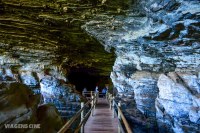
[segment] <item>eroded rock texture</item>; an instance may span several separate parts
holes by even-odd
[[[0,11],[1,15],[0,20],[0,53],[0,65],[2,66],[0,70],[0,79],[4,82],[10,82],[17,81],[28,85],[37,92],[38,88],[42,88],[41,91],[45,96],[44,101],[58,100],[58,106],[62,100],[70,99],[70,97],[65,97],[69,93],[71,89],[64,84],[60,84],[61,81],[65,82],[68,81],[66,77],[71,68],[85,68],[95,74],[104,76],[110,73],[111,68],[114,56],[105,52],[104,49],[96,42],[98,41],[104,46],[106,51],[111,51],[115,50],[116,58],[111,75],[112,80],[119,93],[119,99],[123,100],[123,106],[125,114],[132,125],[135,132],[145,132],[149,130],[153,132],[198,132],[200,123],[199,106],[200,76],[199,77],[200,65],[200,44],[199,46],[200,5],[199,0],[123,0],[118,0],[114,1],[110,0],[73,0],[35,1],[25,0],[21,1],[9,0],[0,0]],[[78,94],[69,94],[76,102]],[[98,40],[97,41],[87,35],[84,30]],[[64,101],[62,105],[67,104]]]
[[[1,51],[0,62],[1,65],[9,66],[13,69],[19,69],[24,71],[37,72],[44,72],[44,71],[56,76],[57,78],[67,80],[65,76],[67,75],[71,68],[83,68],[91,70],[94,74],[106,76],[109,75],[111,69],[114,61],[114,55],[105,51],[101,45],[95,40],[84,32],[81,27],[87,20],[92,19],[93,14],[95,14],[104,10],[101,1],[97,3],[89,0],[79,1],[66,0],[62,1],[56,0],[48,1],[44,0],[38,1],[25,0],[21,1],[5,0],[1,0],[0,21],[0,29],[1,27],[0,36],[0,53]]]
[[[86,101],[82,95],[76,91],[73,85],[65,84],[62,83],[62,82],[55,78],[51,76],[46,76],[42,78],[40,84],[41,88],[41,92],[43,99],[43,103],[53,103],[56,107],[60,113],[60,114],[62,117],[63,118],[68,119],[72,117],[81,107],[80,106],[80,102],[82,101]]]
[[[80,108],[80,102],[86,100],[80,94],[74,87],[74,85],[68,84],[63,81],[58,79],[53,76],[46,75],[26,72],[21,72],[20,77],[16,77],[16,75],[12,73],[11,69],[4,68],[1,69],[1,73],[0,77],[1,79],[0,83],[1,87],[1,105],[0,110],[1,114],[0,116],[2,121],[0,124],[0,129],[4,130],[5,127],[4,124],[15,124],[28,123],[32,124],[36,123],[37,124],[41,124],[41,128],[33,131],[36,132],[39,130],[42,132],[46,130],[49,126],[53,128],[48,129],[49,132],[57,132],[62,125],[62,119],[66,120],[72,117]],[[43,116],[45,117],[44,119],[48,119],[54,123],[44,123]],[[21,132],[23,130],[13,130],[17,132]],[[53,121],[53,119],[56,119],[59,118],[58,121]],[[43,111],[38,111],[41,107]],[[44,114],[47,113],[46,115],[40,115],[40,113]],[[48,114],[49,110],[52,113]],[[51,106],[47,104],[51,104],[52,108]],[[42,119],[41,121],[37,119]],[[7,129],[4,131],[8,131]],[[55,126],[52,125],[55,124]],[[39,112],[39,117],[38,115]]]
[[[199,15],[200,9],[200,2],[197,0],[161,0],[147,1],[143,0],[141,1],[134,1],[129,9],[125,11],[125,15],[120,14],[112,15],[108,15],[105,17],[98,15],[91,21],[86,23],[83,27],[86,31],[95,37],[104,45],[107,50],[114,47],[116,51],[117,58],[115,62],[111,76],[114,85],[118,90],[124,102],[125,111],[130,115],[134,116],[134,113],[129,113],[136,108],[140,111],[147,117],[153,117],[153,121],[158,121],[158,131],[163,132],[198,132],[199,130],[200,119],[199,114],[199,91],[200,85],[199,81],[200,63],[200,52],[199,33],[200,19]],[[135,105],[130,106],[130,98]],[[136,119],[132,117],[132,122],[137,123]],[[152,112],[157,115],[152,115]],[[140,130],[141,132],[146,130]]]
[[[0,82],[7,83],[17,82],[29,86],[30,90],[34,91],[34,95],[40,94],[40,105],[50,103],[54,104],[63,118],[69,118],[74,115],[77,110],[80,109],[80,101],[84,100],[71,84],[70,85],[67,77],[71,70],[77,69],[86,70],[86,72],[92,75],[103,76],[108,76],[112,68],[114,60],[114,54],[111,52],[106,52],[101,44],[80,28],[86,21],[91,20],[93,16],[99,12],[104,12],[107,7],[102,4],[105,3],[100,1],[86,0],[77,1],[71,0],[38,0],[34,1],[28,0],[24,0],[20,1],[16,0],[0,0]],[[117,8],[115,3],[112,8]],[[4,109],[3,106],[0,110]]]

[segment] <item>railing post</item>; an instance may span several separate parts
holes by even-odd
[[[96,102],[97,102],[99,97],[99,93],[100,92],[96,93]]]
[[[94,96],[93,95],[93,92],[92,91],[90,92],[91,96],[90,97]]]
[[[93,109],[94,103],[94,96],[92,96],[92,108],[91,106],[92,110],[92,117],[94,113],[94,107]]]
[[[106,96],[107,101],[109,101],[109,91],[108,93],[107,91]]]
[[[84,119],[84,109],[81,113],[81,123]],[[84,133],[84,125],[82,123],[81,128],[81,133]],[[81,110],[84,106],[84,102],[81,102]]]
[[[112,94],[110,94],[109,99],[110,109],[112,109]]]
[[[94,103],[94,110],[96,108],[97,98],[98,94],[96,93],[95,92]]]
[[[115,117],[115,111],[114,107],[115,103],[114,99],[115,97],[113,95],[112,102],[112,114],[114,119]]]
[[[118,108],[118,118],[120,123],[121,116],[120,118],[120,112]],[[118,125],[118,133],[122,132],[121,131],[120,128],[120,124],[119,122]],[[121,107],[121,101],[119,101],[118,106],[120,109]]]

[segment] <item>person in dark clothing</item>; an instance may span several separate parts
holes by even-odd
[[[107,88],[105,87],[104,89],[103,87],[102,94],[104,98],[107,92]]]

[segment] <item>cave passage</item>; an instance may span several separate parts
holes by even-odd
[[[80,69],[71,69],[71,70],[68,76],[69,82],[75,85],[77,90],[80,92],[82,92],[84,88],[87,88],[88,91],[94,91],[96,86],[98,86],[100,92],[106,85],[108,85],[110,82],[109,74],[108,76],[104,76],[96,75],[91,73],[92,70],[90,69],[78,68]]]

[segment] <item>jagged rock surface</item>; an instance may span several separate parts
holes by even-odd
[[[200,24],[199,9],[200,4],[198,0],[188,1],[190,0],[161,0],[147,1],[143,0],[141,1],[135,1],[130,9],[126,11],[126,15],[107,15],[105,19],[100,15],[98,15],[91,21],[86,23],[83,27],[87,32],[96,38],[104,45],[106,50],[114,47],[116,52],[117,58],[113,67],[113,71],[111,75],[112,80],[115,86],[121,94],[120,96],[134,97],[135,106],[129,108],[128,110],[137,108],[146,115],[144,109],[151,110],[158,115],[153,117],[158,120],[158,125],[160,132],[198,132],[199,122],[199,107],[198,103],[199,87],[199,77],[198,77],[200,69],[200,55],[199,28]],[[173,81],[169,78],[164,78],[163,74],[169,73],[170,72],[177,73],[182,82]],[[165,110],[167,117],[162,116],[162,111],[158,110],[160,106]],[[161,86],[159,82],[163,78],[162,82],[165,84],[165,79],[168,86]],[[181,123],[181,117],[187,122]],[[168,91],[169,95],[164,93]],[[164,99],[160,97],[164,95]],[[146,98],[148,102],[144,102]],[[154,110],[150,109],[150,105]],[[128,112],[127,108],[124,112]],[[178,88],[175,86],[178,84]],[[176,100],[180,100],[177,103]],[[192,103],[194,100],[196,103]],[[132,121],[136,121],[133,118]]]
[[[195,79],[194,75],[191,75],[191,73],[176,73],[172,72],[174,73],[169,73],[168,75],[164,75],[164,74],[160,75],[158,82],[159,92],[159,94],[156,100],[157,116],[160,125],[163,125],[163,123],[167,123],[169,127],[173,127],[174,132],[185,132],[189,131],[191,132],[195,132],[199,130],[198,124],[200,124],[200,119],[199,110],[200,100],[199,98],[200,94],[195,91],[192,91],[189,86],[188,82],[184,82],[184,80],[185,76],[193,76],[189,78],[191,79],[189,80],[193,80],[193,85],[198,84],[196,79],[200,77],[196,77]],[[198,85],[198,89],[199,89],[199,85]],[[193,79],[191,78],[194,77]]]
[[[81,108],[80,106],[80,102],[86,100],[84,97],[79,94],[78,93],[72,85],[63,84],[62,82],[55,78],[51,76],[44,76],[46,77],[42,78],[40,83],[41,89],[41,93],[43,97],[44,103],[53,103],[56,107],[60,113],[63,118],[68,119],[75,115],[77,111]]]
[[[103,8],[100,2],[96,3],[87,0],[81,1],[64,0],[62,1],[57,0],[51,1],[42,0],[38,1],[25,0],[21,1],[6,0],[2,0],[0,5],[0,29],[1,27],[0,36],[0,65],[5,66],[9,66],[14,69],[25,69],[31,72],[41,72],[48,71],[52,74],[61,74],[57,77],[63,80],[69,72],[71,68],[84,68],[97,75],[108,76],[111,70],[114,60],[114,54],[106,52],[98,42],[88,35],[80,28],[86,21],[92,18],[97,12],[101,12]]]
[[[114,54],[105,51],[102,45],[82,30],[81,27],[87,20],[92,19],[93,16],[99,12],[103,12],[107,6],[103,6],[101,2],[90,0],[72,1],[74,0],[57,0],[49,1],[43,0],[37,1],[25,0],[21,1],[15,0],[0,0],[0,69],[0,81],[5,82],[19,82],[28,85],[35,94],[42,94],[43,99],[41,99],[40,104],[45,103],[53,103],[61,114],[61,116],[67,119],[74,115],[77,110],[80,109],[80,101],[84,99],[74,90],[72,86],[66,84],[68,81],[67,76],[71,69],[81,69],[85,70],[92,75],[104,76],[108,76],[112,68],[114,60]],[[113,7],[117,6],[116,3]]]
[[[150,1],[146,0],[127,0],[123,1],[119,0],[113,1],[110,0],[96,1],[89,0],[79,1],[66,0],[62,1],[30,1],[26,0],[22,1],[0,0],[0,11],[1,15],[0,20],[1,31],[0,35],[1,41],[0,45],[1,49],[0,64],[6,66],[11,66],[0,73],[3,73],[0,79],[12,81],[18,77],[22,77],[23,82],[28,84],[32,84],[33,78],[32,73],[37,73],[39,81],[44,78],[46,74],[67,81],[66,75],[71,67],[85,67],[92,71],[95,68],[95,73],[104,75],[109,73],[108,66],[112,66],[113,55],[108,55],[104,53],[102,49],[97,49],[96,41],[85,35],[80,26],[91,35],[104,45],[106,50],[111,52],[113,47],[117,56],[111,76],[114,86],[118,89],[121,98],[128,97],[128,101],[132,100],[133,105],[123,111],[129,115],[133,115],[129,121],[136,122],[134,114],[130,113],[130,110],[140,111],[141,121],[136,123],[145,123],[145,117],[152,117],[153,121],[157,120],[160,132],[198,132],[199,122],[199,93],[200,49],[199,40],[200,36],[199,32],[200,18],[199,19],[200,5],[199,0],[154,0]],[[29,72],[29,78],[32,82],[26,82],[23,77]],[[163,79],[171,85],[167,86],[162,86]],[[10,75],[10,71],[14,71],[16,76]],[[175,111],[172,106],[181,107]],[[129,107],[126,99],[123,104]],[[169,90],[166,96],[162,94]],[[181,122],[183,117],[186,123]],[[98,63],[103,62],[103,66]],[[19,75],[23,71],[22,76]],[[181,89],[173,89],[177,87]],[[179,111],[183,108],[183,112]],[[143,130],[137,130],[143,132]]]

